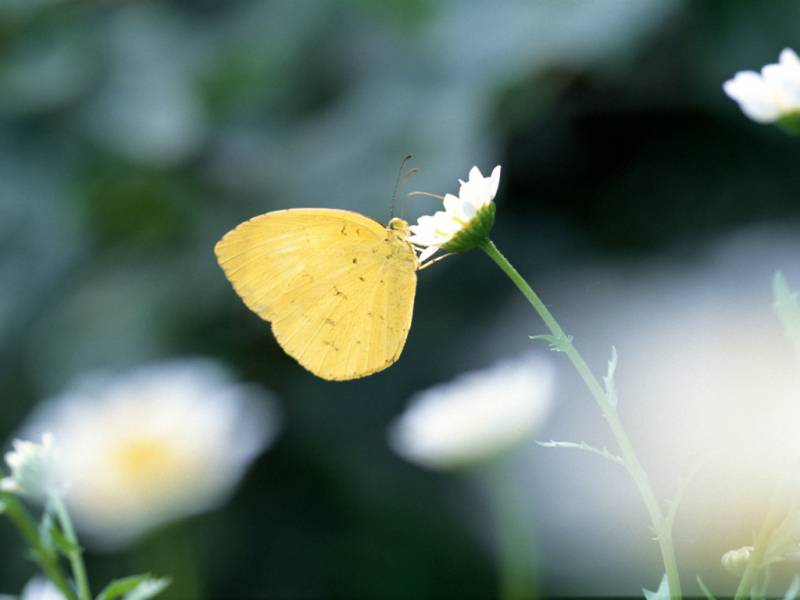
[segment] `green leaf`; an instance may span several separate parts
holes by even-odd
[[[550,346],[550,351],[561,352],[565,352],[572,341],[572,336],[561,337],[548,334],[539,335],[529,336],[529,339],[534,340],[542,340],[547,342]]]
[[[792,292],[789,288],[785,278],[779,270],[775,274],[773,279],[774,309],[783,326],[786,336],[793,345],[800,355],[800,303],[797,292]]]
[[[67,539],[58,527],[52,527],[49,532],[52,541],[55,546],[64,556],[69,557],[76,553],[82,552],[81,546]]]
[[[667,575],[665,573],[660,583],[658,590],[654,592],[644,589],[642,590],[646,600],[671,600],[669,591]]]
[[[155,597],[167,588],[171,582],[169,578],[160,578],[156,579],[148,579],[142,582],[135,588],[132,591],[125,595],[123,600],[148,600]]]
[[[798,597],[798,593],[800,593],[800,577],[795,576],[792,582],[784,595],[783,600],[796,600]]]
[[[112,600],[135,589],[141,583],[150,578],[150,573],[135,575],[113,580],[98,594],[96,600]]]
[[[559,441],[552,440],[545,442],[539,441],[535,442],[540,446],[547,448],[575,449],[589,452],[611,461],[622,466],[625,464],[623,459],[619,456],[614,454],[604,447],[601,449],[591,446],[584,441],[578,443],[566,441]]]
[[[170,583],[168,579],[160,579],[154,578],[148,573],[121,578],[112,581],[97,595],[96,600],[113,600],[124,596],[124,600],[145,600],[153,597],[165,589]]]
[[[615,375],[618,359],[618,355],[615,346],[612,346],[611,357],[608,362],[607,374],[603,378],[606,397],[610,405],[614,408],[616,408],[618,399],[617,397],[615,379]]]
[[[703,594],[707,600],[716,600],[715,596],[709,590],[702,580],[699,575],[696,578],[699,586]]]

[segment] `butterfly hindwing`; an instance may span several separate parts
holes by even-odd
[[[312,372],[326,379],[350,379],[368,375],[389,366],[400,356],[410,326],[416,285],[416,258],[410,244],[376,222],[357,213],[331,209],[290,209],[265,214],[243,223],[225,236],[215,247],[219,262],[237,292],[249,308],[271,323],[276,338],[286,352]]]

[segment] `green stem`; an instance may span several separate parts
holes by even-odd
[[[5,508],[4,513],[13,523],[32,550],[34,559],[46,577],[50,579],[67,600],[78,600],[77,596],[63,573],[59,564],[57,555],[49,549],[43,546],[39,538],[38,530],[31,516],[21,503],[12,494],[2,494],[0,497]]]
[[[771,536],[780,521],[781,509],[779,498],[783,486],[779,486],[772,492],[767,513],[754,542],[754,547],[734,595],[734,600],[749,600],[752,589],[762,565]]]
[[[191,523],[183,522],[162,530],[159,534],[150,537],[147,542],[139,546],[136,558],[137,569],[143,572],[151,572],[170,573],[171,586],[160,597],[175,600],[189,598],[196,600],[203,600],[207,597],[202,576],[202,557],[197,554],[201,546],[195,538]]]
[[[480,248],[488,255],[513,282],[536,311],[559,344],[559,349],[565,353],[586,385],[602,412],[610,427],[622,455],[626,469],[636,485],[650,518],[653,529],[656,534],[668,581],[671,598],[678,599],[682,598],[679,574],[673,545],[671,526],[665,517],[652,489],[647,475],[637,457],[632,444],[626,433],[615,408],[609,401],[604,390],[581,355],[576,349],[555,318],[538,296],[514,267],[497,248],[491,240],[487,239],[480,244]]]
[[[71,520],[61,497],[57,494],[51,494],[49,500],[54,512],[59,522],[60,527],[67,541],[75,548],[68,553],[68,557],[76,584],[79,600],[91,600],[91,595],[82,554],[82,550],[79,545]]]
[[[498,461],[489,465],[483,477],[486,481],[493,511],[495,526],[498,555],[499,600],[529,600],[539,597],[535,566],[535,558],[533,538],[528,527],[520,525],[525,522],[524,513],[525,508],[513,484],[516,479],[513,468],[514,452]]]

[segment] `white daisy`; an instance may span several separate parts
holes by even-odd
[[[490,368],[461,375],[452,382],[436,386],[413,396],[409,407],[391,426],[389,434],[390,445],[398,454],[411,461],[433,469],[445,469],[466,466],[491,458],[525,439],[542,420],[550,404],[554,386],[554,374],[550,363],[538,356],[528,355],[519,358],[502,362]]]
[[[770,64],[763,67],[760,74],[754,71],[742,71],[737,73],[735,77],[725,82],[723,88],[726,94],[738,103],[742,111],[751,119],[760,123],[771,123],[790,117],[797,117],[800,112],[800,60],[795,52],[788,47],[781,52],[778,64]]]
[[[108,548],[118,547],[159,524],[213,508],[225,501],[249,464],[273,440],[278,428],[277,414],[270,396],[260,389],[235,382],[221,366],[207,359],[190,359],[145,366],[124,374],[93,374],[83,376],[59,396],[45,403],[25,428],[31,431],[52,431],[59,442],[58,475],[71,484],[64,499],[79,528],[89,535],[89,540]]]
[[[0,489],[25,496],[41,502],[46,501],[50,495],[63,493],[65,485],[57,468],[57,454],[51,433],[47,432],[41,436],[42,442],[38,443],[17,439],[12,442],[13,450],[5,454],[5,460],[12,474],[0,480]]]
[[[53,583],[48,580],[36,577],[28,582],[20,595],[18,600],[64,600],[64,596]],[[17,600],[14,596],[0,595],[0,600]]]
[[[426,215],[419,218],[417,224],[410,226],[411,235],[409,239],[413,244],[423,248],[418,259],[423,262],[441,248],[453,252],[462,252],[472,248],[475,244],[467,243],[487,236],[494,221],[493,200],[498,190],[501,170],[501,166],[495,166],[490,177],[484,177],[476,166],[471,169],[467,181],[460,180],[460,188],[458,197],[448,193],[443,197],[444,211],[438,211],[433,215]],[[470,233],[465,240],[458,240],[461,233]]]

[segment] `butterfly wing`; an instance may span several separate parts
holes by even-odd
[[[270,323],[276,338],[285,351],[311,372],[325,379],[338,380],[362,377],[386,368],[397,360],[403,348],[411,322],[416,283],[417,260],[411,245],[373,220],[354,212],[331,209],[289,209],[264,214],[243,223],[224,236],[214,247],[219,263],[236,291],[248,307]]]

